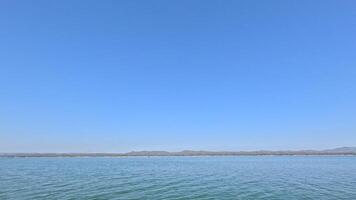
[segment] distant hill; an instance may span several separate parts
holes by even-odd
[[[288,151],[267,151],[263,150],[257,151],[197,151],[187,150],[178,152],[156,151],[134,151],[126,153],[0,153],[0,157],[114,157],[137,156],[256,156],[279,155],[340,155],[349,155],[356,156],[356,147],[342,147],[338,148],[323,150],[310,150]]]
[[[344,152],[348,152],[353,153],[351,152],[356,152],[356,147],[341,147],[337,148],[324,150],[324,152],[334,152],[339,153],[339,152],[343,153]]]
[[[131,152],[125,153],[122,155],[129,156],[168,156],[172,153],[165,151],[133,151]]]

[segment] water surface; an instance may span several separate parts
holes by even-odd
[[[356,199],[356,157],[328,156],[260,156],[252,157],[243,156],[239,157],[132,157],[110,158],[0,158],[0,200],[15,199],[30,199],[37,200],[60,199],[95,199],[99,200],[103,199],[128,200],[132,199],[173,200],[191,199],[195,200],[230,200],[241,199],[245,200],[272,199],[280,200],[321,199],[329,200],[334,199]]]

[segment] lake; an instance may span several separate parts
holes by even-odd
[[[212,157],[125,157],[81,158],[0,158],[0,200],[18,200],[79,199],[91,199],[102,200],[107,199],[128,200],[132,199],[143,200],[147,199],[151,200],[211,200],[245,200],[274,199],[278,200],[323,199],[327,200],[340,199],[356,199],[356,157],[348,156],[260,156]]]

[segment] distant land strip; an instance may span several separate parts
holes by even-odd
[[[270,156],[292,156],[313,155],[317,156],[330,155],[345,155],[356,156],[356,147],[343,147],[339,148],[323,150],[313,150],[283,151],[267,151],[263,150],[257,151],[195,151],[187,150],[178,152],[158,151],[134,151],[126,153],[0,153],[0,157],[117,157],[140,156]]]

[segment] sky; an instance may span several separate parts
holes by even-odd
[[[169,151],[192,150],[273,150],[322,149],[343,146],[356,146],[356,2],[352,0],[272,0],[268,1],[248,0],[119,0],[94,1],[90,0],[35,1],[3,0],[0,4],[0,152],[125,152],[135,150],[165,150]]]

